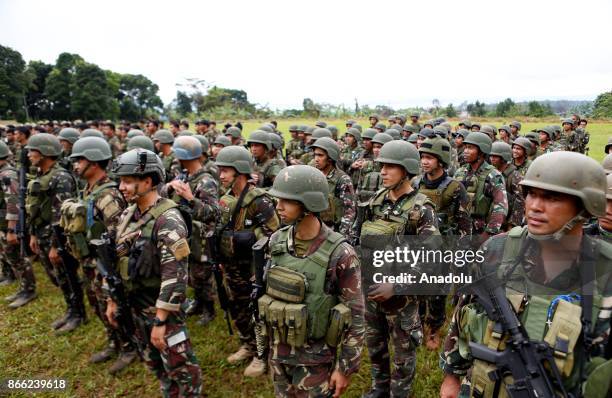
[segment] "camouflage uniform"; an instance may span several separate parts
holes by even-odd
[[[187,258],[190,252],[187,240],[187,227],[175,203],[166,198],[159,198],[152,207],[141,213],[137,205],[130,206],[122,214],[117,231],[117,244],[119,248],[126,247],[129,252],[119,251],[119,267],[128,289],[128,296],[137,325],[136,336],[144,345],[142,355],[148,367],[159,378],[162,395],[166,397],[201,396],[202,380],[201,370],[189,339],[184,321],[184,315],[180,305],[185,301],[188,276]],[[166,326],[166,339],[171,336],[185,336],[178,342],[160,352],[149,340],[152,329],[152,322],[156,314],[156,307],[169,311]],[[137,269],[128,275],[128,256],[138,258]],[[140,247],[144,246],[140,252],[136,248]]]
[[[287,158],[291,157],[295,157],[298,152],[299,152],[301,145],[302,141],[301,140],[297,138],[293,138],[287,143],[286,150]]]
[[[256,173],[259,175],[259,179],[258,186],[266,188],[272,186],[274,179],[279,172],[282,168],[276,159],[271,159],[266,156],[262,160],[255,159],[253,166],[254,173]]]
[[[526,157],[524,161],[521,165],[516,165],[514,162],[514,158],[512,163],[511,163],[519,173],[523,176],[524,176],[526,172],[530,165],[531,165],[532,161]]]
[[[211,160],[207,158],[206,162],[203,163],[202,166],[205,172],[209,174],[214,178],[217,183],[218,186],[219,184],[219,168],[215,165],[214,161]]]
[[[347,145],[342,148],[340,152],[340,161],[338,164],[341,169],[348,172],[350,169],[350,165],[354,163],[357,159],[361,157],[364,150],[358,143],[353,148]]]
[[[181,175],[182,169],[180,163],[176,158],[173,152],[171,152],[167,155],[163,155],[162,153],[159,153],[159,157],[160,157],[164,166],[166,173],[166,183],[176,178],[180,173]]]
[[[522,191],[522,189],[519,184],[522,180],[524,175],[512,164],[508,164],[506,168],[501,172],[504,178],[508,203],[508,212],[506,220],[504,224],[504,231],[509,227],[511,227],[523,225],[523,220],[525,207],[525,203]]]
[[[356,206],[354,190],[349,176],[341,170],[333,166],[326,176],[328,182],[330,193],[330,202],[333,202],[333,205],[325,211],[321,213],[321,219],[329,226],[349,239],[353,234],[352,228],[356,215]]]
[[[380,164],[372,160],[366,160],[360,170],[356,193],[356,197],[359,205],[366,205],[374,195],[382,186],[382,180],[380,176]]]
[[[577,152],[579,147],[578,136],[574,130],[570,130],[569,133],[562,131],[557,141],[556,142],[559,149],[560,150]]]
[[[213,146],[216,139],[220,134],[220,133],[218,130],[209,128],[207,132],[203,135],[208,139],[209,143],[209,148],[211,148]]]
[[[108,142],[112,152],[114,158],[118,157],[122,152],[123,154],[122,144],[120,140],[117,136],[113,136],[108,139]]]

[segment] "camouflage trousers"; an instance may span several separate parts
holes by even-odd
[[[329,381],[333,368],[333,364],[325,364],[309,366],[298,366],[285,364],[275,360],[271,360],[272,378],[274,388],[275,396],[284,398],[293,397],[297,398],[306,397],[328,397],[332,395],[329,389]]]
[[[20,244],[13,245],[9,245],[6,240],[6,236],[4,232],[0,232],[0,238],[1,260],[4,267],[4,263],[10,268],[12,272],[19,281],[20,285],[20,291],[36,291],[36,282],[31,262],[29,258],[22,258],[20,255]]]
[[[435,296],[419,296],[419,312],[422,325],[429,327],[430,332],[437,332],[444,324],[446,317],[446,295],[437,295]]]
[[[372,389],[383,392],[390,393],[392,397],[409,397],[416,368],[416,347],[422,343],[422,331],[418,309],[418,301],[411,299],[401,308],[388,311],[383,310],[378,302],[366,299],[365,318],[365,340],[371,362]],[[393,358],[394,370],[391,374],[390,363],[389,340],[393,343],[394,354]]]
[[[199,299],[205,302],[214,302],[215,293],[214,290],[213,277],[212,264],[208,262],[197,262],[189,260],[189,284],[194,290],[196,299]]]
[[[144,348],[142,356],[147,366],[156,376],[160,383],[160,391],[164,397],[200,397],[202,389],[202,374],[184,323],[171,316],[167,320],[165,338],[168,346],[165,350],[160,351],[150,343],[150,336],[152,328],[152,321],[156,313],[152,311],[146,313],[133,311],[136,323],[146,326],[136,329],[136,336],[143,344]],[[173,340],[177,340],[175,344],[171,345]]]
[[[229,264],[224,264],[225,279],[228,287],[228,295],[230,302],[230,314],[234,322],[242,344],[250,347],[254,352],[256,349],[256,344],[254,326],[252,319],[253,314],[250,310],[251,294],[252,290],[251,275],[251,268],[250,264],[231,263]]]

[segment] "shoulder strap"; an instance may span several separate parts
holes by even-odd
[[[242,191],[237,201],[233,212],[231,217],[229,221],[224,229],[228,229],[233,230],[235,225],[236,219],[239,213],[246,195],[249,191],[249,185],[247,184]]]
[[[258,197],[266,195],[266,191],[263,189],[259,187],[255,187],[254,189],[248,191],[244,197],[243,201],[241,203],[240,198],[237,204],[237,207],[246,207],[250,205],[250,203],[254,201]]]
[[[443,181],[439,184],[438,189],[438,194],[440,194],[441,195],[450,184],[454,181],[456,181],[454,179],[447,175],[446,176]]]
[[[502,260],[499,269],[502,277],[508,277],[510,273],[514,271],[514,267],[521,256],[521,245],[522,239],[527,230],[527,226],[515,226],[508,232],[503,251]],[[509,268],[511,272],[508,272]]]
[[[178,204],[170,199],[164,198],[160,203],[149,211],[149,213],[153,219],[156,219],[162,214],[168,210],[172,208],[178,207]]]

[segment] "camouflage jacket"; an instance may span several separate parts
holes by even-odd
[[[18,221],[19,215],[18,202],[19,196],[19,184],[17,172],[14,167],[6,163],[0,167],[0,184],[2,188],[2,201],[0,204],[0,226],[2,226],[2,231],[5,231],[8,226],[8,221]]]
[[[282,168],[276,159],[272,159],[266,156],[263,160],[255,160],[253,167],[253,171],[259,175],[258,186],[263,187],[271,187],[274,180]]]
[[[361,157],[364,150],[359,144],[354,147],[350,148],[352,147],[345,145],[342,149],[340,153],[340,160],[338,163],[341,169],[345,171],[350,171],[350,166],[353,162]]]
[[[515,170],[519,171],[522,176],[526,176],[525,175],[528,169],[531,164],[531,160],[529,160],[528,158],[520,165],[516,165],[513,160],[512,165],[517,169]]]
[[[217,181],[217,185],[219,185],[220,180],[219,179],[219,169],[215,162],[209,159],[207,159],[202,165],[205,172],[209,174]]]
[[[271,345],[273,358],[287,364],[295,366],[310,366],[322,364],[335,364],[335,369],[339,369],[345,376],[358,372],[360,365],[364,334],[364,300],[361,291],[361,273],[360,262],[352,246],[347,243],[343,243],[335,249],[330,258],[327,270],[325,288],[326,293],[336,295],[340,301],[351,309],[351,324],[344,336],[338,351],[324,343],[324,339],[318,341],[308,340],[303,347],[293,349],[290,345],[281,343]],[[313,255],[329,235],[331,229],[322,224],[319,234],[311,242],[305,256]]]
[[[108,142],[112,152],[113,158],[117,158],[123,151],[122,144],[120,140],[117,136],[113,136],[108,139]]]
[[[352,183],[350,177],[340,169],[334,168],[326,175],[329,185],[334,187],[334,192],[330,192],[338,202],[342,205],[341,209],[342,215],[337,231],[346,237],[350,237],[352,244],[354,237],[352,237],[353,233],[352,226],[355,220],[356,214],[356,206],[355,195]]]
[[[182,168],[178,159],[177,160],[173,152],[171,152],[167,155],[163,155],[163,153],[159,153],[159,157],[161,158],[166,174],[166,183],[176,178],[182,172]]]
[[[558,144],[559,150],[572,151],[578,152],[579,148],[579,144],[580,146],[578,134],[573,130],[568,133],[562,131],[556,143]]]
[[[502,174],[504,178],[508,202],[508,214],[506,219],[505,226],[518,226],[523,225],[523,221],[525,208],[525,203],[522,191],[522,188],[519,184],[522,180],[524,176],[520,172],[514,165],[509,164]]]
[[[97,194],[93,206],[93,216],[94,220],[100,220],[105,227],[110,236],[116,236],[116,230],[119,220],[119,218],[127,206],[127,203],[118,188],[118,186],[105,188]],[[83,197],[87,197],[100,186],[112,182],[110,178],[106,177],[96,182],[92,187],[86,186],[80,195]]]

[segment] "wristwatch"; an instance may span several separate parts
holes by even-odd
[[[166,324],[167,322],[167,320],[163,320],[163,321],[157,317],[155,317],[152,322],[153,322],[153,326],[162,326]]]

